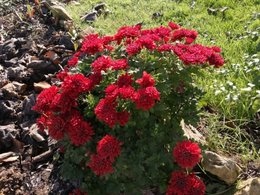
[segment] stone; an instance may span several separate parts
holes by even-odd
[[[37,115],[36,116],[36,112],[32,110],[32,107],[35,105],[36,101],[36,95],[34,94],[32,94],[28,96],[24,99],[22,106],[23,106],[22,108],[23,112],[22,110],[23,116],[23,121],[27,121],[35,119]]]
[[[41,92],[41,91],[50,87],[51,87],[51,85],[45,81],[41,81],[43,82],[34,83],[34,90],[37,92]]]
[[[30,74],[31,74],[27,69],[25,66],[19,65],[15,67],[11,67],[7,68],[7,76],[9,80],[21,82],[26,81],[30,78]]]
[[[15,125],[13,124],[8,124],[10,125],[6,125],[0,126],[0,151],[9,148],[13,145],[13,139],[18,133],[19,132],[15,129]]]
[[[69,36],[65,36],[65,35],[61,37],[59,41],[60,46],[61,45],[64,45],[66,49],[73,50],[74,50],[74,44],[70,37]]]
[[[240,181],[237,187],[237,190],[235,194],[233,195],[259,195],[260,193],[260,178],[249,178],[249,179],[242,181]]]
[[[4,100],[0,100],[0,123],[3,123],[7,121],[5,120],[8,120],[13,119],[13,118],[15,115],[14,103],[11,101]]]
[[[96,12],[95,10],[91,12],[86,14],[87,15],[82,16],[81,19],[82,20],[84,20],[86,22],[93,22],[97,20],[97,14],[98,16],[97,10]]]
[[[219,155],[211,151],[205,151],[205,154],[203,159],[202,160],[202,165],[206,171],[210,172],[211,174],[216,175],[219,179],[223,181],[229,185],[231,185],[236,182],[236,181],[242,170],[241,169],[233,160]]]
[[[18,94],[22,94],[26,91],[27,87],[27,85],[23,83],[20,83],[16,81],[13,81],[12,83],[15,88],[15,90]]]
[[[27,63],[27,67],[33,69],[34,73],[36,72],[41,74],[41,75],[54,72],[58,71],[60,69],[59,66],[52,64],[51,61],[37,60],[32,60],[28,65]]]
[[[4,95],[4,98],[7,99],[19,98],[19,96],[15,90],[16,89],[13,83],[9,83],[7,84],[1,88],[2,91]]]

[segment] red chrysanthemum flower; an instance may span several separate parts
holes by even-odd
[[[125,99],[134,100],[135,90],[132,86],[127,86],[119,88],[118,89],[118,93],[122,99]]]
[[[173,22],[169,22],[168,25],[172,30],[175,30],[180,28],[181,27],[177,24]]]
[[[94,132],[90,124],[83,119],[79,112],[75,111],[74,111],[69,122],[68,134],[71,141],[75,146],[79,146],[84,144],[92,138],[92,135],[94,135]]]
[[[119,93],[119,89],[117,85],[113,84],[110,85],[109,84],[105,90],[106,98],[111,100],[112,101],[116,100],[117,96],[118,98]]]
[[[206,190],[206,187],[202,180],[197,177],[196,175],[192,174],[190,174],[190,180],[191,182],[190,183],[191,187],[188,191],[187,189],[187,194],[190,195],[204,195]]]
[[[64,80],[69,74],[69,72],[67,71],[61,71],[56,74],[56,78],[57,78],[62,81],[64,81]]]
[[[155,28],[154,27],[153,32],[160,37],[163,41],[167,42],[171,39],[170,38],[171,29],[163,26],[159,26],[161,27]]]
[[[62,117],[57,115],[58,116],[53,115],[51,116],[49,116],[51,117],[47,119],[47,122],[48,132],[51,137],[57,140],[59,140],[63,138],[67,127],[67,125],[63,118]]]
[[[73,67],[77,65],[78,61],[78,57],[73,57],[67,62],[69,63],[67,63],[69,67]]]
[[[174,171],[176,172],[172,172],[171,177],[166,193],[166,195],[190,195],[192,194],[187,194],[191,187],[191,183],[190,176],[181,171]]]
[[[85,37],[80,51],[87,54],[92,54],[92,55],[97,53],[98,52],[102,52],[104,48],[103,45],[103,39],[98,37],[98,35],[96,34],[90,34]]]
[[[112,163],[109,158],[104,158],[99,155],[95,154],[92,154],[90,158],[90,160],[88,164],[87,165],[95,174],[101,176],[115,172],[112,166]]]
[[[53,86],[49,88],[44,90],[38,95],[36,103],[33,107],[32,109],[39,112],[43,113],[44,112],[48,112],[50,108],[50,106],[53,100],[54,96],[58,93],[59,89],[58,87],[54,86]]]
[[[112,60],[110,56],[104,56],[104,55],[100,57],[95,60],[91,65],[93,72],[99,72],[103,70],[104,71],[105,71],[109,68],[111,67],[112,61]]]
[[[110,128],[114,128],[113,127],[117,122],[117,114],[116,109],[117,103],[106,98],[105,99],[101,99],[95,108],[94,112],[98,119],[105,122]]]
[[[142,48],[141,49],[141,44],[139,43],[133,42],[135,43],[132,43],[128,45],[127,44],[126,51],[129,56],[132,56],[139,53],[140,52]]]
[[[46,129],[47,125],[47,118],[45,113],[44,115],[42,115],[38,118],[36,122],[37,122],[37,125],[40,130],[44,131]]]
[[[124,87],[131,86],[133,82],[132,76],[133,78],[133,76],[126,73],[127,74],[120,75],[116,83],[118,86],[119,87]]]
[[[170,51],[172,51],[174,47],[172,44],[164,44],[160,45],[157,49],[159,52]]]
[[[114,137],[110,135],[106,135],[98,142],[97,147],[97,154],[103,158],[108,158],[113,162],[115,158],[119,156],[121,152],[121,147],[122,143]]]
[[[136,42],[140,44],[142,48],[143,47],[144,47],[150,50],[154,50],[156,47],[156,45],[154,41],[154,35],[144,35],[140,37],[139,38]]]
[[[75,75],[70,75],[65,78],[64,81],[61,86],[62,92],[63,93],[67,93],[65,94],[72,98],[70,99],[76,99],[79,95],[80,93],[85,92],[90,90],[91,86],[90,79],[85,77],[83,74],[73,74]]]
[[[208,60],[209,60],[209,64],[214,65],[216,67],[220,67],[224,64],[224,60],[221,55],[217,53],[213,53]]]
[[[137,109],[147,110],[153,107],[155,103],[155,100],[160,100],[160,94],[155,87],[151,86],[143,89],[139,89],[135,94],[134,100]]]
[[[221,52],[221,48],[217,47],[218,46],[214,46],[210,48],[213,49],[215,52],[220,53]]]
[[[176,161],[180,167],[181,166],[183,168],[192,168],[198,163],[199,163],[202,156],[201,154],[201,150],[197,143],[192,142],[188,140],[186,141],[184,141],[177,143],[173,150],[173,156]]]
[[[123,112],[118,112],[117,115],[117,119],[118,123],[122,126],[125,126],[129,120],[130,116],[130,113],[126,111],[121,111]]]
[[[145,71],[143,71],[143,75],[142,78],[136,80],[136,84],[137,83],[143,88],[144,88],[148,87],[153,86],[155,85],[155,81],[153,77]]]
[[[119,70],[123,69],[123,70],[129,67],[127,61],[127,59],[120,59],[118,60],[114,60],[111,65],[111,68],[114,70]]]
[[[76,99],[65,93],[60,93],[62,94],[57,94],[52,100],[50,107],[51,108],[53,112],[58,112],[65,113],[70,112],[72,108],[76,107],[77,105]]]
[[[172,40],[173,42],[177,40],[181,40],[180,41],[184,38],[185,38],[185,43],[188,44],[192,43],[197,38],[198,34],[197,32],[193,30],[183,29],[177,29],[179,30],[175,30],[172,35]]]
[[[109,44],[113,41],[114,41],[114,37],[112,36],[104,36],[103,38],[102,36],[103,43],[104,45],[108,45]]]
[[[115,41],[116,40],[119,45],[123,39],[126,38],[131,38],[133,39],[139,36],[140,35],[140,31],[141,27],[140,25],[135,25],[137,26],[124,26],[118,29],[118,31],[114,37]]]
[[[101,72],[95,72],[88,77],[90,81],[90,90],[94,89],[95,86],[100,84],[101,80],[102,82],[102,77]]]

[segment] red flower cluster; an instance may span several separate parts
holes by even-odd
[[[160,94],[156,88],[154,87],[155,83],[154,77],[153,79],[151,76],[151,75],[144,71],[143,73],[143,77],[141,79],[137,79],[136,82],[137,83],[141,86],[141,89],[137,90],[134,97],[134,101],[136,104],[136,108],[138,109],[147,110],[154,106],[156,100],[159,101],[160,99]]]
[[[121,145],[123,144],[114,137],[110,135],[107,135],[101,139],[98,143],[97,148],[97,154],[103,157],[104,158],[109,158],[112,162],[121,152]]]
[[[107,69],[111,68],[112,70],[116,70],[125,69],[129,67],[127,63],[127,60],[125,59],[111,60],[113,59],[109,56],[104,56],[104,55],[98,58],[91,64],[93,72],[96,72],[107,71]]]
[[[213,48],[203,46],[198,44],[190,45],[180,44],[176,44],[176,45],[172,47],[172,49],[174,52],[179,58],[181,60],[187,65],[192,64],[204,64],[208,62],[210,65],[214,65],[215,67],[219,67],[223,65],[224,64],[224,60],[218,52],[221,50],[217,50],[214,46]]]
[[[38,125],[42,130],[47,128],[50,136],[58,140],[63,139],[65,134],[69,136],[71,143],[77,146],[82,145],[89,141],[94,133],[92,128],[89,123],[85,121],[79,112],[75,109],[77,105],[76,101],[79,95],[82,93],[90,90],[92,86],[92,81],[81,74],[75,74],[73,75],[66,75],[62,84],[60,88],[53,86],[49,88],[44,90],[38,95],[36,103],[33,109],[41,113],[41,117],[37,121]]]
[[[95,174],[100,176],[108,174],[113,172],[114,171],[112,166],[113,162],[114,164],[115,158],[119,156],[121,152],[121,145],[123,144],[114,137],[110,135],[107,135],[101,139],[98,143],[97,148],[97,154],[92,154],[91,157],[90,161],[88,164],[88,165],[90,168]]]
[[[191,174],[187,174],[181,171],[174,171],[176,172],[172,172],[171,178],[167,189],[166,195],[204,195],[205,193],[206,188],[204,183],[197,177],[192,173]]]
[[[129,100],[135,103],[137,109],[147,110],[154,106],[156,101],[160,101],[160,94],[156,88],[154,87],[155,83],[154,79],[151,75],[144,71],[142,78],[136,80],[136,82],[142,87],[136,91],[132,85],[133,83],[133,76],[126,73],[120,76],[115,84],[109,85],[105,90],[106,95],[104,99],[101,99],[95,109],[95,113],[98,119],[105,122],[109,127],[113,128],[116,123],[119,123],[122,127],[129,121],[130,113],[126,111],[118,112],[116,110],[117,104],[118,106],[117,100],[120,98],[125,100]]]
[[[73,67],[77,65],[78,63],[78,57],[73,57],[67,62],[69,63],[67,63],[69,67]]]
[[[173,150],[173,156],[174,158],[178,164],[180,166],[183,168],[193,168],[200,160],[202,156],[201,154],[201,150],[197,143],[194,143],[188,140],[189,141],[184,141],[177,143],[177,144]]]
[[[102,52],[104,49],[103,39],[98,36],[98,34],[90,34],[85,37],[80,51],[83,53],[87,54],[91,54],[92,55],[98,52]]]
[[[201,180],[197,177],[196,177],[194,173],[188,173],[188,174],[183,171],[174,171],[176,172],[172,172],[171,178],[167,189],[166,195],[204,195],[206,189],[205,185],[202,180]],[[173,150],[173,155],[179,165],[183,168],[192,168],[200,161],[201,155],[201,150],[197,144],[190,141],[183,141],[179,143],[177,143],[177,144]]]
[[[50,107],[52,103],[53,99],[57,94],[59,92],[59,88],[55,86],[51,86],[50,88],[44,90],[38,95],[36,104],[33,106],[33,110],[38,111],[36,112],[44,113],[50,110]]]

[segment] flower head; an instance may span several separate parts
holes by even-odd
[[[181,171],[174,171],[176,172],[172,172],[171,177],[167,190],[166,195],[188,195],[187,193],[190,187],[190,180],[188,175]]]
[[[197,143],[192,142],[188,140],[187,141],[183,141],[178,143],[177,144],[173,150],[173,156],[176,161],[180,167],[181,166],[183,168],[193,168],[200,160],[202,156],[201,154],[201,150]]]
[[[155,82],[154,78],[149,74],[145,71],[143,71],[143,75],[142,78],[136,80],[136,84],[137,82],[142,88],[151,87],[149,86],[154,86]]]
[[[115,172],[114,171],[114,169],[113,169],[111,160],[108,158],[104,158],[101,156],[97,154],[92,154],[90,158],[90,162],[86,165],[89,166],[92,171],[97,175],[101,176]]]
[[[121,147],[122,143],[114,137],[110,135],[107,135],[101,139],[98,143],[97,148],[97,154],[103,158],[108,158],[113,162],[116,157],[121,153]]]

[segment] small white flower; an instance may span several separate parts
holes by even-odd
[[[253,59],[254,62],[257,63],[260,61],[259,58],[257,58]]]
[[[221,91],[220,90],[216,90],[215,93],[215,95],[217,95],[221,93]]]
[[[241,92],[242,91],[248,92],[252,90],[252,88],[250,87],[246,87],[248,88],[241,88]]]
[[[223,91],[225,91],[225,87],[223,86],[219,88]]]
[[[255,85],[251,83],[248,83],[249,88],[250,87],[254,87]]]
[[[232,95],[228,94],[225,99],[225,100],[230,101],[231,100],[231,96]]]
[[[238,95],[234,95],[232,99],[235,101],[238,100]]]
[[[227,83],[228,85],[233,86],[233,83],[231,81],[227,81]]]

